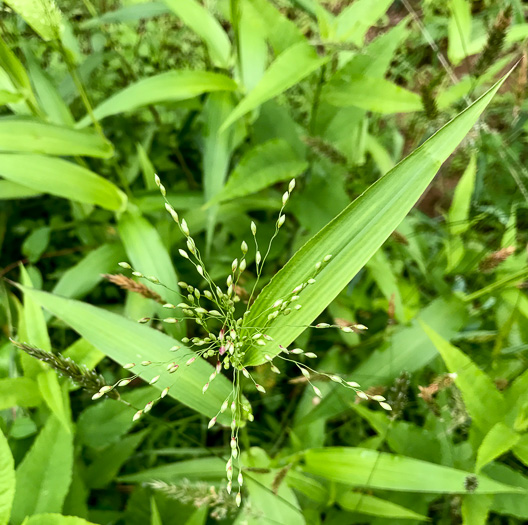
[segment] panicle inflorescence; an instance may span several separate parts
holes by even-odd
[[[281,373],[274,360],[279,359],[292,363],[298,368],[317,396],[322,398],[322,393],[314,382],[323,378],[334,382],[354,391],[359,398],[376,400],[386,411],[392,409],[382,396],[371,396],[361,390],[359,384],[336,375],[317,372],[303,361],[317,358],[317,354],[298,348],[287,349],[267,333],[278,316],[289,316],[302,308],[302,294],[305,289],[315,284],[319,275],[333,257],[330,253],[314,264],[311,275],[274,302],[252,319],[253,327],[246,323],[261,275],[273,242],[286,221],[284,210],[295,187],[295,180],[291,181],[281,198],[282,204],[275,225],[275,230],[265,250],[261,250],[257,238],[257,224],[251,220],[250,229],[255,251],[255,282],[247,300],[245,311],[241,312],[237,305],[240,301],[239,290],[242,275],[248,267],[247,256],[250,247],[244,239],[240,246],[240,256],[232,260],[227,278],[223,287],[214,282],[205,265],[196,242],[185,219],[181,218],[167,199],[165,188],[156,174],[155,181],[165,201],[165,208],[185,238],[185,247],[178,250],[180,256],[194,267],[198,280],[204,285],[199,288],[182,281],[178,283],[182,300],[179,304],[164,303],[163,307],[175,313],[165,318],[143,318],[138,322],[146,323],[152,320],[172,324],[191,319],[199,328],[199,336],[181,338],[184,348],[176,345],[169,349],[177,354],[177,359],[168,363],[154,363],[150,361],[126,364],[123,368],[136,370],[135,374],[111,386],[103,387],[93,398],[109,393],[115,388],[128,385],[132,380],[140,376],[142,368],[155,366],[161,369],[148,383],[152,384],[158,381],[162,373],[175,374],[180,367],[190,366],[199,358],[215,359],[216,364],[202,390],[204,395],[216,377],[226,371],[232,370],[232,390],[207,425],[210,430],[223,414],[228,414],[231,422],[230,455],[226,465],[227,491],[231,493],[235,482],[237,489],[235,501],[239,507],[241,500],[241,491],[244,481],[240,460],[239,429],[254,418],[249,402],[243,397],[241,385],[245,378],[250,381],[258,392],[265,393],[265,388],[257,382],[244,364],[245,356],[250,350],[273,343],[274,351],[264,356],[275,374]],[[362,332],[367,328],[360,324],[343,323],[337,324],[319,323],[311,326],[316,329],[336,328],[344,332]],[[120,262],[120,267],[131,271],[133,276],[145,279],[155,285],[165,286],[157,277],[145,275],[126,262]],[[151,410],[154,400],[134,414],[134,421]],[[161,392],[160,399],[170,391],[168,386]]]

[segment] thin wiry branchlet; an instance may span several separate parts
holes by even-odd
[[[77,363],[70,358],[57,354],[51,353],[26,343],[21,343],[10,338],[11,343],[29,355],[47,364],[62,375],[68,377],[77,385],[91,393],[102,391],[108,393],[109,396],[115,399],[119,398],[117,391],[113,391],[111,386],[107,385],[103,377],[95,371]]]
[[[161,370],[150,375],[150,384],[156,383],[163,374],[174,374],[180,366],[191,366],[198,358],[211,358],[216,360],[215,368],[201,389],[205,396],[216,377],[232,369],[232,390],[213,417],[207,423],[208,430],[214,428],[223,413],[231,421],[230,456],[226,465],[227,493],[235,495],[235,505],[241,506],[244,479],[240,457],[239,429],[254,418],[251,406],[243,397],[241,384],[244,379],[252,382],[256,391],[265,394],[266,389],[255,381],[251,373],[244,366],[244,360],[248,351],[259,347],[263,348],[275,340],[267,333],[276,318],[293,315],[302,308],[303,291],[308,287],[313,286],[332,258],[332,254],[327,254],[314,264],[311,274],[291,290],[287,290],[252,321],[259,326],[250,326],[246,323],[263,269],[270,252],[273,241],[288,221],[284,210],[295,187],[295,180],[290,181],[287,191],[283,193],[274,232],[266,248],[261,250],[257,238],[257,224],[252,220],[249,230],[253,239],[255,258],[255,283],[251,291],[242,295],[240,283],[245,279],[243,275],[248,269],[248,254],[250,250],[247,242],[243,240],[240,246],[240,255],[231,261],[225,285],[221,286],[212,279],[202,258],[198,244],[192,234],[192,228],[178,214],[166,198],[166,191],[157,176],[156,182],[165,201],[165,208],[184,237],[186,248],[177,250],[186,263],[193,265],[200,288],[182,281],[178,283],[182,299],[178,304],[163,304],[164,308],[177,311],[179,315],[162,318],[143,318],[138,321],[144,323],[155,320],[165,323],[176,323],[183,319],[193,321],[199,326],[198,335],[191,338],[184,337],[180,340],[186,347],[173,346],[170,350],[177,352],[179,363],[154,363],[148,360],[139,363],[127,363],[124,368],[137,370],[136,374],[98,392],[95,396],[100,397],[118,387],[125,386],[133,379],[140,376],[142,367],[154,367]],[[275,341],[274,352],[264,355],[273,373],[279,374],[280,370],[274,361],[278,358],[295,364],[317,397],[322,397],[322,392],[314,383],[320,376],[355,391],[359,397],[376,401],[388,411],[390,407],[381,396],[370,396],[362,391],[356,382],[343,380],[340,376],[317,372],[303,361],[316,359],[317,355],[313,352],[298,348],[288,349]],[[312,326],[316,329],[337,328],[345,332],[361,332],[367,329],[362,324],[345,323],[337,324],[319,323]],[[156,276],[146,276],[126,262],[121,262],[121,267],[132,272],[134,276],[146,279],[152,283],[164,286]],[[137,420],[152,409],[153,401],[135,413],[133,419]],[[242,296],[246,307],[241,316],[237,309]],[[159,398],[168,393],[167,387]]]
[[[134,280],[121,274],[103,274],[102,277],[114,284],[125,290],[137,293],[148,299],[151,299],[161,304],[165,303],[160,295],[152,290],[144,284]]]

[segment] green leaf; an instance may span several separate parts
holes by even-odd
[[[367,32],[385,13],[393,0],[378,0],[374,3],[370,0],[357,0],[342,10],[336,20],[336,39],[339,41],[349,41],[360,47],[363,45],[364,39]]]
[[[62,390],[58,380],[57,373],[53,370],[49,369],[42,372],[37,376],[37,381],[42,397],[53,413],[63,426],[68,433],[71,433],[71,423],[69,409],[66,405]]]
[[[85,366],[89,369],[92,369],[106,356],[83,338],[79,338],[64,351],[60,353],[66,358],[69,358],[79,365]]]
[[[8,104],[20,102],[23,100],[23,96],[17,93],[13,93],[9,91],[4,90],[0,90],[0,106],[2,106]]]
[[[287,181],[298,176],[307,169],[308,163],[300,160],[296,153],[285,140],[279,139],[269,141],[254,147],[246,152],[230,175],[226,185],[220,193],[208,204],[225,201],[255,193],[278,182]]]
[[[12,378],[0,379],[0,410],[18,406],[23,407],[32,407],[37,406],[43,402],[36,382],[29,378],[25,377],[19,377],[17,378]]]
[[[451,63],[456,66],[468,55],[468,46],[471,39],[471,3],[467,0],[450,0],[449,5],[450,15],[448,26],[448,57]]]
[[[144,405],[155,397],[154,387],[136,388],[129,392],[123,392],[122,398],[132,406],[110,399],[106,399],[83,410],[77,422],[77,438],[79,442],[94,449],[103,449],[118,443],[129,430],[136,424],[132,419],[136,410]]]
[[[209,508],[205,505],[196,510],[192,515],[185,523],[185,525],[205,525],[206,523],[209,512]]]
[[[360,75],[353,77],[347,81],[330,82],[323,90],[325,101],[333,106],[344,107],[354,106],[366,110],[386,114],[410,112],[423,110],[420,96],[385,79]]]
[[[251,312],[245,322],[248,326],[260,326],[265,322],[262,313],[279,298],[290,292],[297,286],[311,278],[315,264],[329,254],[333,256],[317,276],[316,282],[302,291],[300,302],[303,308],[295,313],[295,323],[289,317],[279,316],[272,322],[269,334],[286,347],[303,331],[303,326],[310,324],[351,280],[395,229],[425,190],[442,164],[449,156],[471,128],[504,81],[505,77],[485,94],[428,140],[408,157],[370,187],[299,250],[262,291],[251,308]],[[279,349],[277,345],[269,344],[258,349],[251,349],[246,356],[246,365],[264,363],[264,354],[277,353]]]
[[[28,258],[28,262],[33,263],[37,262],[48,246],[50,238],[51,228],[47,226],[34,229],[24,241],[22,245],[22,253]]]
[[[161,102],[186,100],[207,92],[220,91],[233,91],[237,89],[236,83],[228,77],[221,74],[203,71],[170,71],[147,78],[142,79],[110,97],[94,109],[94,115],[96,119],[100,120],[112,115],[134,110],[144,106]],[[78,123],[78,127],[85,127],[91,123],[91,119],[88,114]]]
[[[296,84],[323,65],[327,63],[329,58],[321,58],[311,46],[303,41],[289,48],[278,56],[265,72],[260,81],[239,103],[222,125],[220,132],[226,129],[242,116]]]
[[[23,288],[25,293],[71,327],[105,354],[122,365],[131,362],[139,363],[145,360],[162,363],[159,367],[146,367],[140,371],[143,379],[148,381],[158,374],[162,376],[155,386],[160,390],[171,387],[168,395],[197,411],[209,417],[215,416],[224,400],[231,394],[232,388],[225,376],[221,375],[212,382],[206,394],[202,394],[202,387],[207,381],[214,368],[203,359],[198,359],[190,366],[185,366],[186,362],[193,353],[182,344],[180,350],[174,354],[168,350],[179,342],[158,331],[115,314],[78,301],[67,299],[41,291]],[[180,364],[180,370],[174,375],[169,375],[166,371],[166,364],[173,362]]]
[[[463,497],[461,510],[463,521],[463,525],[486,525],[488,522],[488,514],[494,498],[494,496],[489,494],[479,495],[470,494]]]
[[[306,41],[301,31],[293,21],[288,18],[282,13],[271,3],[267,0],[247,0],[243,8],[252,11],[254,20],[260,20],[262,25],[262,30],[273,48],[275,54],[281,53],[297,43]]]
[[[59,38],[62,30],[62,14],[57,5],[53,0],[5,0],[5,3],[24,19],[25,22],[45,41],[53,40]]]
[[[204,106],[204,120],[208,123],[204,132],[203,171],[203,182],[204,196],[206,201],[214,198],[223,188],[234,146],[234,134],[232,130],[223,133],[219,133],[219,128],[234,106],[231,93],[212,93]],[[212,243],[218,208],[217,207],[207,210],[206,247],[208,253]]]
[[[225,468],[226,462],[222,459],[215,457],[200,458],[171,463],[148,469],[139,472],[118,477],[119,481],[127,483],[141,483],[150,481],[154,479],[169,483],[176,483],[183,479],[204,481],[205,480],[218,480],[225,477]]]
[[[55,86],[49,74],[41,68],[39,63],[31,51],[26,51],[26,56],[29,72],[38,100],[40,106],[45,113],[49,121],[56,124],[72,127],[75,122],[68,106],[62,98]]]
[[[104,24],[108,24],[132,22],[143,19],[151,18],[170,13],[170,9],[161,2],[141,2],[143,3],[129,5],[107,12],[98,17],[93,18],[80,23],[79,26],[82,29],[91,29]]]
[[[163,525],[161,518],[154,496],[151,496],[150,500],[151,506],[151,520],[150,525]]]
[[[124,260],[125,256],[125,252],[121,244],[117,243],[111,244],[104,244],[95,249],[90,251],[84,258],[64,272],[56,284],[53,289],[53,293],[59,295],[71,298],[80,298],[92,291],[102,280],[102,274],[112,273],[119,269],[118,263]]]
[[[423,521],[427,521],[428,517],[424,516],[402,506],[381,498],[366,494],[349,491],[337,497],[337,502],[342,508],[351,512],[355,512],[363,514],[396,519],[413,519]]]
[[[19,154],[0,154],[0,176],[39,192],[47,193],[80,202],[97,205],[110,210],[118,210],[124,208],[126,201],[126,196],[114,184],[84,167],[56,158],[39,155]]]
[[[94,489],[101,489],[110,483],[117,475],[122,466],[132,455],[150,430],[147,429],[142,432],[127,436],[112,444],[101,451],[99,451],[95,459],[86,469],[83,475],[83,478],[89,488]]]
[[[464,485],[467,476],[473,476],[471,473],[403,456],[379,452],[370,449],[339,447],[329,447],[309,450],[303,454],[305,462],[304,470],[311,474],[320,476],[329,480],[348,485],[399,491],[443,493],[465,493]],[[522,488],[503,484],[492,480],[482,475],[478,475],[478,486],[474,493],[484,494],[489,493],[522,493],[526,491]]]
[[[169,253],[165,247],[158,232],[147,220],[137,213],[127,211],[121,217],[118,224],[119,231],[124,247],[134,269],[148,276],[156,277],[164,286],[152,284],[143,278],[142,283],[161,295],[166,303],[179,304],[181,300],[178,284],[178,278]],[[154,307],[161,317],[169,317],[172,312],[162,308],[159,304]],[[175,328],[174,335],[184,336],[185,329],[183,323]]]
[[[60,512],[70,484],[73,464],[73,449],[72,434],[67,432],[55,417],[51,416],[18,467],[16,473],[16,489],[11,519],[13,525],[20,525],[26,516],[46,512]]]
[[[110,142],[102,138],[100,134],[89,131],[75,130],[67,127],[30,120],[7,117],[0,118],[0,151],[7,152],[22,152],[64,156],[86,156],[108,158],[113,155],[113,147]]]
[[[518,443],[520,439],[520,435],[501,422],[499,422],[491,428],[484,438],[477,452],[477,456],[475,468],[476,473],[480,472],[483,467],[508,451]]]
[[[9,446],[8,442],[1,430],[0,431],[0,525],[8,525],[13,500],[15,492],[15,478],[14,461]],[[4,399],[1,395],[0,399]]]
[[[32,189],[22,185],[17,184],[13,182],[4,180],[0,180],[0,200],[20,199],[25,198],[40,196],[41,192]]]
[[[450,234],[456,236],[467,231],[471,223],[468,221],[472,196],[474,189],[476,177],[476,155],[473,153],[467,166],[463,174],[456,187],[451,206],[449,210],[448,217]]]
[[[456,385],[461,391],[465,405],[473,421],[482,431],[487,432],[497,423],[503,419],[507,411],[507,407],[504,399],[489,376],[479,369],[471,359],[422,322],[422,327],[436,347],[450,373],[455,374],[454,379]]]
[[[19,60],[10,48],[5,43],[1,37],[0,39],[0,68],[6,72],[14,87],[23,97],[27,99],[27,104],[36,107],[36,101],[27,72]]]
[[[29,517],[24,523],[23,525],[97,525],[87,521],[82,518],[74,516],[65,516],[58,514],[54,514],[50,513],[48,514],[40,514]]]
[[[214,65],[224,68],[228,68],[231,49],[231,45],[228,37],[221,25],[208,10],[195,0],[164,0],[164,3],[187,25],[198,35],[205,41],[211,58]]]

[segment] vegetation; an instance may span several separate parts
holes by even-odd
[[[0,525],[170,525],[240,524],[331,525],[402,523],[522,524],[528,520],[528,313],[526,123],[526,7],[519,0],[421,0],[230,0],[98,1],[3,0],[0,29]]]

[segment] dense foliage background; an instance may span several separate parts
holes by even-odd
[[[3,0],[0,23],[0,525],[163,524],[202,525],[206,523],[347,525],[357,523],[519,524],[528,521],[528,434],[528,312],[526,251],[528,226],[526,6],[518,0],[400,0],[168,0],[164,2]],[[336,326],[365,325],[369,330],[305,329],[294,344],[319,355],[315,368],[359,382],[369,395],[383,395],[393,407],[390,413],[324,377],[314,379],[323,396],[317,397],[295,364],[282,362],[280,376],[263,363],[251,372],[267,394],[244,387],[256,420],[241,429],[245,481],[241,509],[224,489],[229,427],[206,428],[215,399],[192,375],[174,396],[161,399],[147,416],[133,422],[133,412],[160,393],[139,378],[120,391],[123,400],[90,398],[100,386],[129,376],[121,364],[156,353],[128,320],[164,316],[158,301],[178,303],[178,281],[198,286],[201,279],[178,253],[185,240],[165,210],[153,175],[159,173],[173,207],[186,219],[213,278],[224,282],[254,220],[261,245],[268,246],[289,180],[296,178],[285,224],[272,245],[259,289],[279,271],[294,253],[377,180],[485,92],[517,62],[514,69],[470,133],[448,159],[414,209],[317,319]],[[147,281],[107,276],[121,273],[120,260],[162,280],[172,291]],[[57,355],[54,369],[11,344],[9,337]],[[243,304],[255,281],[254,250],[249,249],[247,270],[236,291]],[[196,327],[150,321],[152,332],[164,330],[176,338],[196,336]],[[94,311],[77,302],[54,302],[57,295],[100,307]],[[16,283],[55,294],[22,293]],[[437,142],[426,153],[437,170]],[[419,166],[406,164],[410,181]]]

